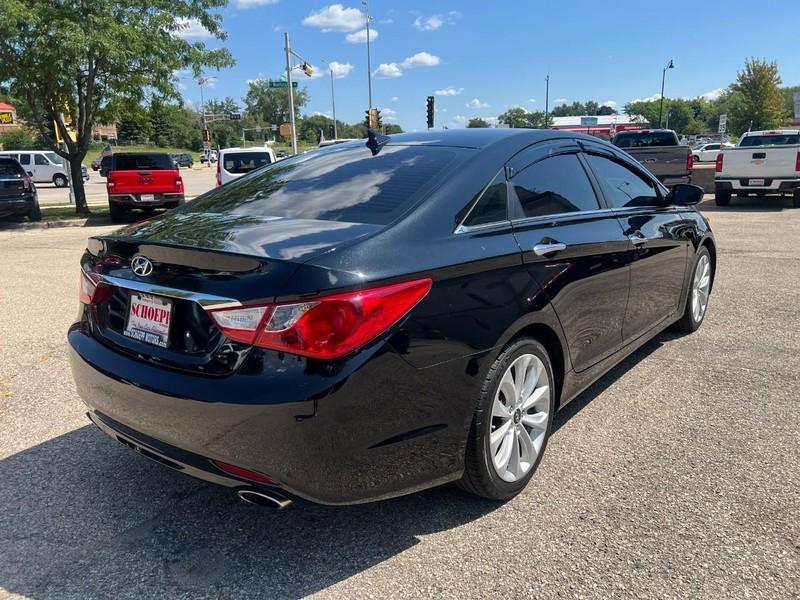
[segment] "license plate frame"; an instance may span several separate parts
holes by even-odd
[[[748,185],[751,186],[764,186],[765,182],[764,178],[750,178],[752,179],[748,179]]]
[[[155,195],[153,194],[140,194],[139,197],[139,201],[142,202],[154,202],[155,200]]]
[[[156,347],[167,348],[169,344],[169,337],[174,307],[173,300],[159,296],[131,291],[129,295],[125,326],[122,333],[127,337]],[[145,309],[150,308],[168,311],[166,315]],[[141,314],[134,314],[134,306],[144,307],[144,313],[141,308],[135,312]],[[157,319],[150,317],[151,313],[155,318],[156,314],[161,318]],[[162,322],[166,316],[166,323]]]

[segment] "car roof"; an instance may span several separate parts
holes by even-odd
[[[111,156],[146,156],[159,155],[170,156],[170,153],[164,152],[153,151],[151,152],[116,152]]]
[[[219,152],[227,154],[232,153],[257,152],[260,151],[268,153],[273,152],[272,148],[260,147],[243,148],[237,147],[229,148],[223,149]]]
[[[436,131],[416,132],[390,135],[389,145],[432,145],[458,147],[473,148],[477,149],[484,148],[496,143],[511,140],[518,142],[524,139],[530,144],[556,137],[574,137],[571,133],[548,129],[477,128],[457,129]]]

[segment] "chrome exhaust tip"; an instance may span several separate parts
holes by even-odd
[[[275,492],[268,492],[257,490],[248,489],[238,490],[236,494],[239,499],[250,504],[269,507],[277,510],[281,510],[291,506],[292,502],[291,500]]]

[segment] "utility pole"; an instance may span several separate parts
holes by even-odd
[[[208,145],[206,144],[205,137],[208,130],[208,124],[206,114],[204,99],[204,93],[203,86],[216,77],[204,77],[200,76],[197,80],[200,89],[201,101],[201,121],[203,133],[204,147],[204,153],[206,157],[210,157],[210,133],[208,137]],[[206,164],[207,168],[211,166],[211,161],[207,159]]]
[[[291,144],[293,156],[297,154],[297,143],[295,125],[295,117],[293,91],[292,80],[291,53],[289,33],[285,32],[286,74],[287,72],[290,122]]]
[[[664,98],[665,78],[666,70],[674,68],[674,64],[672,58],[667,65],[663,68],[662,73],[662,81],[660,101],[659,116],[659,129],[662,125],[662,119]]]
[[[335,102],[334,77],[334,73],[329,63],[329,68],[331,80],[332,107],[334,126],[334,139],[338,139],[338,132],[336,119]]]
[[[544,127],[548,129],[548,120],[549,98],[549,71],[545,78],[546,82],[546,97],[545,106],[544,123]]]
[[[366,34],[367,56],[368,67],[367,71],[368,75],[368,108],[372,109],[373,106],[372,101],[371,72],[371,63],[370,40],[370,31],[369,26],[371,18],[369,14],[368,0],[364,0],[361,4],[365,7],[366,25]]]

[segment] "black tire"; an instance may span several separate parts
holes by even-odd
[[[794,190],[792,204],[793,208],[800,208],[800,188]]]
[[[700,316],[697,320],[694,315],[692,303],[694,281],[696,272],[701,261],[701,257],[706,257],[709,262],[711,280],[709,286],[709,296],[713,285],[714,272],[710,254],[706,247],[701,247],[696,255],[689,281],[689,288],[687,294],[684,312],[680,319],[675,323],[674,328],[681,332],[691,333],[697,330],[702,323],[707,312],[707,307]]]
[[[694,155],[693,158],[693,162],[699,163],[700,162],[701,162],[699,155]]]
[[[53,182],[56,187],[61,188],[68,186],[68,181],[66,176],[62,174],[57,174],[53,176]]]
[[[123,206],[109,202],[109,213],[111,222],[114,224],[122,223],[125,218],[126,210]]]
[[[32,222],[38,222],[42,220],[42,215],[40,207],[38,202],[34,207],[28,214],[28,219]]]
[[[728,206],[730,203],[732,194],[731,190],[724,190],[717,189],[715,192],[715,202],[717,206]]]
[[[473,417],[466,448],[464,473],[457,485],[467,492],[493,500],[508,500],[524,489],[536,470],[544,454],[551,430],[553,420],[555,401],[553,369],[547,352],[538,341],[532,338],[520,338],[510,343],[501,353],[491,367],[483,383],[477,405]],[[533,464],[525,475],[513,482],[507,482],[500,477],[494,467],[489,442],[492,426],[492,405],[503,376],[514,361],[523,354],[533,354],[542,361],[549,381],[549,411],[542,444]]]

